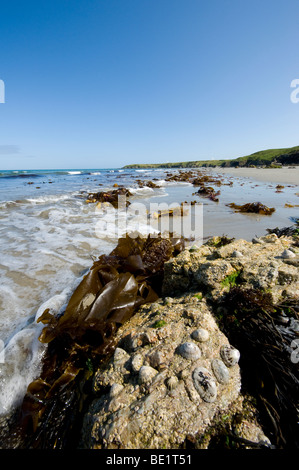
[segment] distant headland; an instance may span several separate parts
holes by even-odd
[[[123,168],[130,169],[143,168],[185,168],[208,167],[255,167],[260,166],[274,168],[289,165],[299,165],[299,146],[296,147],[279,149],[272,149],[260,151],[247,156],[239,157],[234,159],[220,160],[206,160],[166,163],[144,164],[132,164],[124,166]]]

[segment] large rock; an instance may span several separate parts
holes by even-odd
[[[238,355],[237,350],[231,349],[227,337],[219,330],[209,305],[216,305],[235,282],[246,288],[257,288],[270,293],[274,304],[285,300],[299,298],[298,251],[292,238],[270,234],[252,241],[234,240],[220,247],[218,238],[198,248],[187,249],[165,263],[165,274],[162,288],[164,298],[151,305],[144,306],[124,325],[118,330],[116,340],[117,347],[113,358],[95,374],[93,387],[94,399],[85,417],[82,431],[81,448],[183,448],[186,440],[205,442],[205,435],[211,435],[217,420],[232,418],[233,413],[243,415],[240,372],[238,363],[234,363]],[[245,439],[268,441],[258,425],[244,414],[238,429]]]
[[[229,347],[228,340],[219,329],[205,302],[191,295],[182,298],[162,300],[137,312],[135,316],[118,331],[117,337],[118,343],[114,356],[106,366],[95,374],[93,391],[96,397],[92,403],[84,421],[81,446],[87,448],[176,448],[182,445],[188,436],[193,438],[202,436],[212,423],[215,416],[227,415],[239,398],[241,383],[239,367],[237,363],[229,367],[225,366],[221,352],[223,346]]]
[[[175,258],[170,259],[165,265],[165,277],[163,287],[163,295],[174,295],[187,289],[198,289],[217,298],[230,287],[230,283],[238,275],[238,282],[245,287],[262,289],[271,293],[274,302],[289,298],[299,298],[299,248],[294,246],[292,237],[278,237],[273,233],[250,242],[243,240],[235,240],[221,247],[213,246],[213,240],[208,246],[204,245],[195,250],[190,250],[188,254],[184,251]]]

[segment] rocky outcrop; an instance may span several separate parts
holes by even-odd
[[[273,233],[259,238],[255,238],[250,242],[240,239],[218,247],[219,237],[210,240],[209,244],[183,251],[179,256],[168,261],[165,265],[165,278],[163,289],[165,295],[172,295],[178,292],[182,292],[187,289],[198,289],[215,299],[230,288],[236,281],[247,287],[262,289],[271,293],[274,302],[284,298],[299,298],[299,249],[293,246],[293,237],[283,237],[279,238]]]
[[[81,447],[88,448],[107,448],[144,449],[181,448],[187,440],[203,442],[203,446],[207,445],[205,434],[211,434],[211,429],[223,419],[227,420],[238,413],[242,413],[243,398],[240,394],[241,386],[241,377],[238,363],[239,353],[228,341],[225,335],[219,329],[205,301],[193,294],[177,298],[166,298],[139,310],[118,332],[118,344],[113,357],[105,367],[97,371],[94,378],[93,391],[95,397],[84,419]],[[267,440],[260,428],[252,418],[239,424],[240,434],[257,442]]]
[[[95,398],[85,419],[83,441],[86,448],[171,448],[180,446],[188,435],[194,436],[204,433],[211,424],[215,416],[227,412],[239,395],[241,383],[239,367],[237,363],[226,366],[221,355],[223,346],[229,347],[228,341],[218,328],[205,302],[200,302],[196,297],[188,296],[181,299],[172,299],[166,298],[140,310],[118,333],[119,342],[113,357],[104,370],[99,370],[95,375],[93,393],[99,394],[99,398]]]
[[[231,423],[239,416],[233,427],[240,440],[271,445],[258,423],[255,410],[251,409],[249,414],[245,412],[244,397],[241,391],[242,379],[239,364],[240,353],[220,330],[214,308],[225,293],[237,284],[249,289],[259,289],[270,294],[274,304],[282,299],[299,299],[298,248],[294,245],[292,237],[278,237],[273,233],[249,242],[242,240],[227,240],[221,244],[221,237],[216,237],[201,247],[192,246],[166,262],[163,289],[164,297],[152,304],[146,304],[126,323],[117,332],[115,353],[109,362],[95,373],[93,384],[93,400],[84,418],[80,447],[86,448],[114,448],[137,449],[184,448],[187,441],[196,442],[196,448],[207,448],[214,431],[223,420]],[[293,320],[293,326],[298,329],[298,320]]]

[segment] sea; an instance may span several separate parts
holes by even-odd
[[[267,228],[290,226],[298,215],[298,185],[285,184],[279,189],[276,183],[256,181],[252,178],[238,177],[213,171],[212,175],[222,183],[214,189],[220,192],[218,202],[196,195],[197,187],[186,181],[170,181],[169,175],[179,174],[181,169],[148,169],[102,168],[96,169],[32,170],[0,171],[0,409],[0,417],[9,414],[22,400],[29,383],[39,375],[46,346],[38,340],[43,325],[36,320],[48,307],[53,314],[62,313],[72,293],[97,258],[103,254],[108,254],[116,246],[118,238],[129,232],[145,235],[158,233],[160,229],[155,215],[161,204],[162,209],[184,203],[189,207],[191,201],[196,201],[201,209],[197,216],[197,222],[192,229],[192,235],[187,243],[199,245],[212,236],[221,235],[248,240],[267,234]],[[114,190],[120,187],[127,188],[130,192],[131,209],[124,208],[121,215],[108,205],[87,202],[89,194]],[[258,201],[276,210],[271,216],[235,213],[227,204],[232,203],[242,204]],[[145,184],[149,181],[154,182],[157,187],[150,187]],[[205,174],[210,174],[208,168],[200,170]]]

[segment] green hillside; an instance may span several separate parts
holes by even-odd
[[[256,152],[250,155],[226,160],[208,160],[192,161],[168,163],[150,164],[133,164],[122,167],[128,169],[140,168],[144,169],[149,168],[185,168],[208,167],[214,167],[218,166],[223,167],[239,167],[262,166],[275,166],[299,164],[299,146],[296,147],[279,149],[270,149]]]

